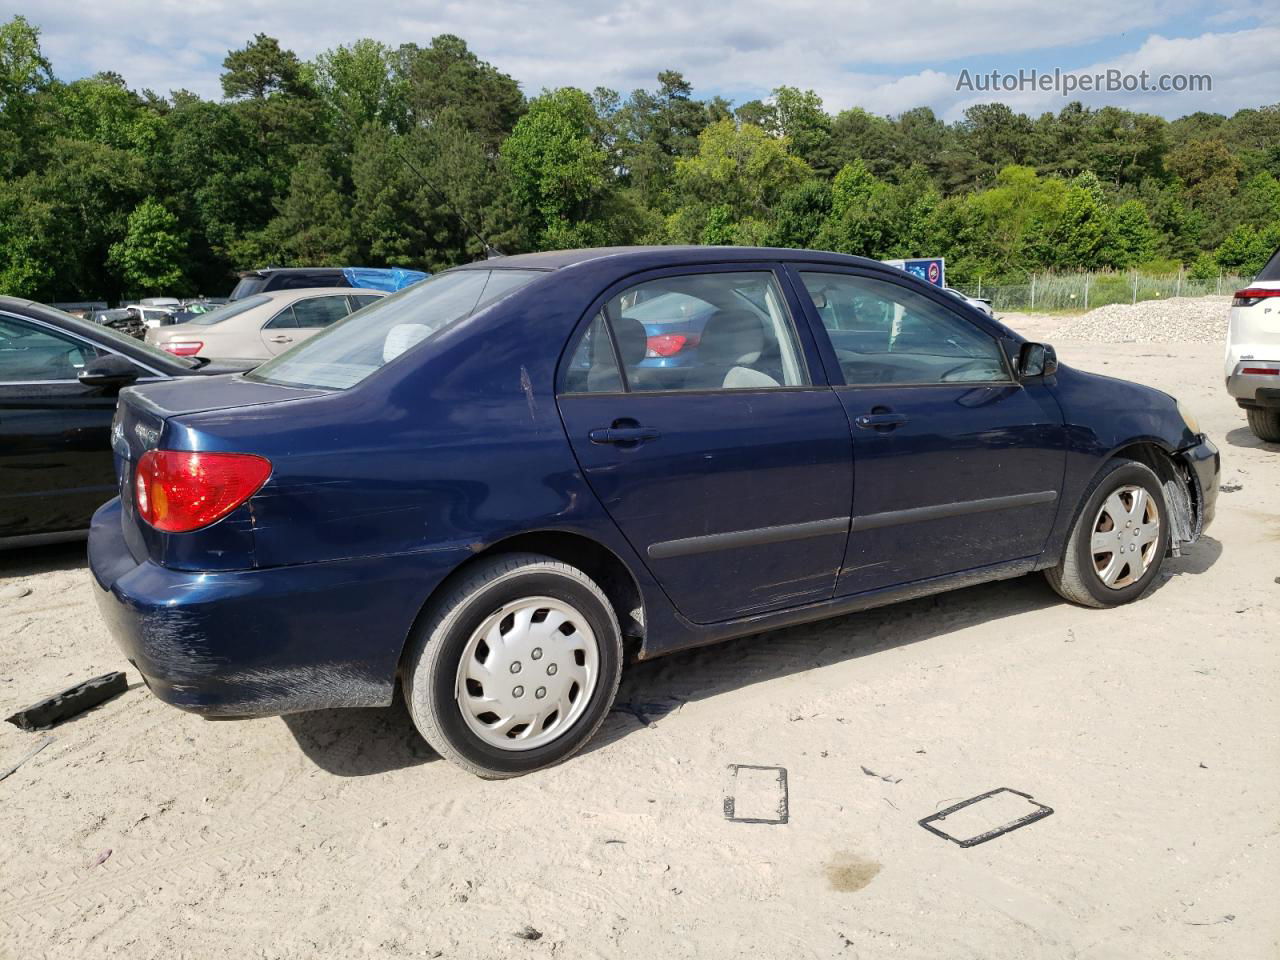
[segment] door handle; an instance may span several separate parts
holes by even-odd
[[[291,343],[293,338],[281,335],[279,336],[270,337],[270,341],[274,343]]]
[[[902,413],[880,413],[864,414],[855,419],[855,425],[864,429],[891,430],[908,422],[909,418]]]
[[[622,444],[635,443],[660,438],[660,433],[656,428],[635,426],[636,427],[622,427],[600,428],[594,429],[589,432],[588,437],[591,442],[597,444]]]

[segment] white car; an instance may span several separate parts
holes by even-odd
[[[1235,293],[1231,308],[1226,348],[1225,371],[1227,391],[1246,412],[1251,430],[1262,440],[1280,443],[1280,250],[1277,250],[1250,285]]]
[[[255,294],[189,319],[185,323],[146,329],[146,342],[178,356],[198,356],[216,360],[267,360],[354,312],[386,296],[385,290],[345,288],[286,289]]]

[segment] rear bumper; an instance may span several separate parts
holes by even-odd
[[[1241,406],[1280,406],[1280,376],[1270,375],[1248,375],[1234,371],[1226,377],[1226,388],[1229,395],[1237,400]],[[1246,366],[1268,368],[1275,363],[1249,362]],[[1247,364],[1237,364],[1237,369]]]
[[[173,570],[133,558],[124,541],[118,499],[96,512],[89,538],[89,559],[98,606],[114,639],[157,697],[177,707],[208,716],[260,716],[342,706],[382,706],[391,703],[400,656],[415,619],[432,590],[468,553],[463,549],[238,571],[196,572]]]

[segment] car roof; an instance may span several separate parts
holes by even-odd
[[[551,251],[505,256],[475,262],[454,269],[532,269],[550,271],[601,260],[653,262],[655,266],[705,263],[750,262],[763,260],[837,263],[852,266],[873,266],[884,269],[883,263],[867,258],[831,252],[789,248],[687,245],[654,245],[589,248]]]
[[[264,276],[272,274],[297,274],[320,273],[331,273],[340,274],[348,267],[331,267],[271,267],[257,268],[239,272],[238,276],[242,277],[259,276]]]
[[[346,286],[340,287],[310,287],[263,291],[249,295],[253,297],[266,297],[273,301],[294,301],[310,297],[330,295],[368,295],[385,296],[388,292],[369,288],[357,288]]]

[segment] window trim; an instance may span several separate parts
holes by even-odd
[[[635,272],[618,278],[593,300],[579,318],[565,343],[558,360],[555,381],[555,397],[657,397],[673,395],[772,394],[825,390],[832,387],[820,345],[809,328],[810,321],[804,310],[803,300],[797,296],[793,282],[782,262],[772,260],[718,261],[653,268]],[[702,387],[665,390],[631,390],[605,306],[616,296],[638,285],[670,277],[716,273],[767,273],[771,275],[795,339],[796,359],[809,383],[770,387],[708,388]],[[605,325],[624,388],[622,392],[567,392],[566,387],[569,366],[581,340],[597,313],[605,315]]]
[[[819,338],[819,349],[834,389],[853,389],[943,387],[949,388],[988,387],[1018,387],[1022,385],[1014,371],[1000,334],[957,310],[942,297],[951,297],[940,288],[931,287],[927,292],[901,278],[873,268],[850,267],[806,262],[789,263],[785,265],[801,301],[806,320],[812,325],[815,338]],[[956,320],[966,324],[979,334],[991,339],[1008,379],[960,381],[922,381],[879,383],[848,383],[829,334],[802,278],[804,273],[823,273],[879,281],[925,298],[934,303]]]
[[[172,379],[172,375],[159,371],[140,360],[72,331],[66,330],[44,320],[0,310],[0,317],[21,323],[32,325],[87,345],[100,356],[105,354],[122,357],[141,369],[151,373],[152,377],[139,377],[138,381],[166,380]],[[20,381],[0,379],[0,387],[45,385],[54,384],[80,384],[79,379],[35,380]]]

